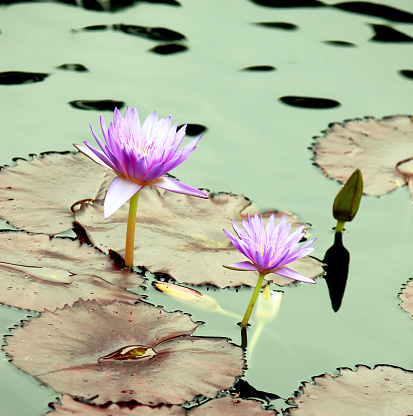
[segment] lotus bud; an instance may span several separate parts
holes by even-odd
[[[333,215],[337,221],[336,231],[342,231],[345,222],[352,221],[358,211],[363,191],[363,178],[360,169],[356,169],[341,189],[334,200],[333,209]]]

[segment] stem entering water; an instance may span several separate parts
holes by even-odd
[[[133,266],[134,246],[135,231],[136,219],[136,215],[139,195],[138,191],[134,196],[130,198],[129,207],[129,213],[128,218],[126,238],[125,253],[125,266],[129,267]]]
[[[260,271],[257,283],[254,291],[248,306],[243,319],[240,325],[243,327],[247,326],[250,317],[256,302],[263,282],[266,274],[261,272]]]
[[[338,219],[335,229],[336,232],[342,232],[344,228],[345,222],[343,221],[339,221]]]

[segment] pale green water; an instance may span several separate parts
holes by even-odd
[[[412,113],[412,81],[399,75],[398,70],[413,68],[410,44],[368,42],[373,34],[367,23],[386,24],[413,37],[412,25],[325,8],[275,9],[260,7],[246,1],[184,0],[181,8],[143,3],[118,12],[106,14],[59,4],[25,3],[2,7],[2,52],[1,71],[31,71],[52,73],[42,82],[25,85],[1,86],[1,141],[0,164],[10,164],[13,157],[53,150],[72,150],[72,142],[93,141],[87,123],[92,123],[97,131],[99,112],[75,110],[67,102],[78,99],[121,99],[144,115],[156,109],[161,116],[170,114],[177,123],[199,123],[208,128],[195,153],[173,173],[181,180],[193,186],[245,194],[262,209],[273,208],[291,211],[312,224],[311,235],[318,238],[314,255],[321,259],[333,242],[331,203],[340,186],[323,176],[321,170],[312,165],[309,147],[313,139],[332,122],[368,115],[380,118],[386,115]],[[275,393],[286,398],[313,376],[357,365],[391,364],[413,370],[411,318],[399,306],[398,294],[403,284],[412,276],[412,204],[407,189],[403,188],[381,198],[364,197],[355,222],[347,225],[343,243],[351,253],[350,272],[342,307],[337,314],[332,311],[325,281],[319,277],[317,285],[286,287],[279,317],[264,332],[248,364],[245,379],[257,389]],[[1,366],[1,400],[4,416],[43,415],[47,410],[47,404],[57,396],[51,389],[40,387],[34,379],[17,370],[4,357]],[[112,31],[73,33],[69,30],[91,25],[117,23],[167,27],[184,34],[189,51],[165,57],[148,52],[157,42]],[[239,329],[232,318],[210,315],[181,305],[147,286],[150,301],[169,310],[182,309],[193,314],[193,319],[207,321],[194,334],[231,337],[234,343],[240,343]],[[284,105],[277,99],[285,95],[324,97],[338,100],[342,106],[327,110],[309,110]],[[224,307],[240,314],[245,310],[251,290],[207,291]],[[1,326],[3,333],[26,316],[27,312],[1,307]],[[280,21],[296,24],[300,29],[291,32],[252,25],[263,21]],[[55,69],[58,65],[75,62],[85,65],[90,72],[74,72]],[[248,72],[239,70],[252,65],[272,65],[278,70],[267,72]],[[355,43],[358,47],[342,48],[324,44],[324,40],[342,40]],[[409,11],[409,0],[391,1],[391,6]],[[273,333],[283,341],[274,342]],[[109,122],[110,111],[103,114]]]

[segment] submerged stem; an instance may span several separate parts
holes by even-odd
[[[261,272],[260,271],[257,283],[248,306],[243,319],[240,325],[243,327],[247,326],[250,317],[256,302],[263,282],[266,274]]]
[[[127,226],[126,240],[125,251],[125,266],[129,267],[133,266],[134,246],[136,220],[137,205],[138,206],[139,191],[134,196],[130,198],[129,207],[128,221]]]
[[[338,219],[335,229],[336,232],[342,232],[344,228],[345,222],[346,221],[339,221]]]

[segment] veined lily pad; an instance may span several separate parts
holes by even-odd
[[[109,302],[114,299],[132,302],[138,301],[140,297],[125,290],[129,287],[137,288],[143,281],[142,277],[126,268],[121,268],[114,263],[109,256],[105,255],[94,248],[70,239],[54,238],[50,239],[48,235],[32,235],[22,232],[8,232],[0,234],[0,301],[5,304],[16,307],[38,311],[42,311],[46,308],[53,310],[66,304],[72,304],[80,298],[86,299],[96,299],[100,302]]]
[[[402,291],[402,292],[399,296],[399,297],[402,301],[403,302],[399,305],[407,312],[408,312],[413,315],[413,279],[411,279],[405,286]]]
[[[154,406],[161,403],[172,404],[181,404],[199,395],[214,397],[219,390],[229,388],[243,372],[244,362],[242,349],[229,343],[227,339],[189,336],[200,323],[193,323],[189,316],[178,312],[170,313],[142,302],[134,305],[116,301],[102,307],[95,301],[80,300],[71,307],[67,306],[54,312],[44,311],[40,317],[27,322],[13,330],[13,336],[8,337],[5,350],[12,359],[13,364],[59,392],[86,398],[98,395],[95,400],[97,404],[135,400],[140,403]],[[124,351],[130,355],[129,359],[123,359]],[[134,356],[130,354],[133,349],[140,352]],[[152,354],[140,354],[146,348]]]
[[[145,187],[140,193],[137,217],[135,244],[135,264],[146,268],[153,272],[160,272],[169,274],[179,282],[197,285],[208,283],[221,287],[245,285],[255,286],[257,277],[254,272],[238,272],[226,269],[221,266],[245,260],[243,256],[234,248],[222,230],[231,227],[231,218],[240,224],[246,217],[247,212],[252,214],[258,211],[258,207],[242,195],[237,196],[225,193],[211,194],[210,199],[204,200],[170,192],[164,192],[154,187]],[[85,230],[92,244],[107,253],[110,248],[123,256],[124,252],[128,207],[126,203],[107,221],[103,220],[102,201],[96,201],[83,207],[75,213],[75,219]],[[324,273],[319,261],[306,257],[291,264],[291,268],[300,273],[313,278]],[[272,274],[266,277],[271,281],[282,286],[292,283],[291,279]],[[296,217],[289,213],[280,212],[275,215],[279,218],[285,214],[293,229],[301,225]],[[97,194],[100,199],[106,192],[102,188]],[[271,211],[263,216],[268,219]]]
[[[271,410],[263,410],[261,407],[261,403],[250,400],[245,400],[235,397],[226,396],[215,400],[208,401],[208,402],[190,410],[189,416],[231,416],[235,415],[240,416],[275,416],[278,412]]]
[[[304,383],[303,392],[294,400],[298,407],[288,409],[292,416],[310,415],[325,416],[346,416],[354,414],[358,416],[397,415],[410,415],[413,408],[413,396],[412,392],[413,380],[413,372],[390,366],[380,365],[373,369],[363,366],[359,366],[356,372],[349,369],[340,369],[339,376],[332,376],[328,374],[314,378],[312,383]]]
[[[80,201],[93,198],[103,178],[102,168],[98,165],[91,163],[82,154],[74,154],[67,152],[66,154],[56,153],[47,154],[41,157],[34,156],[30,161],[18,160],[17,166],[3,168],[0,172],[0,216],[16,227],[31,232],[55,235],[73,228],[73,218],[71,210],[72,205]]]
[[[317,141],[313,143],[314,159],[317,165],[321,167],[324,173],[331,178],[344,183],[357,167],[362,171],[364,182],[364,194],[380,196],[404,185],[409,181],[410,191],[413,199],[413,175],[412,166],[407,162],[413,160],[413,122],[411,116],[394,116],[377,120],[371,117],[363,120],[351,120],[341,124],[337,123],[330,125],[329,129],[325,131],[324,137],[316,137]]]
[[[77,416],[156,416],[185,416],[186,412],[183,407],[174,405],[172,406],[164,405],[153,407],[142,405],[120,406],[116,404],[111,404],[108,406],[94,406],[74,399],[67,395],[63,395],[62,399],[60,399],[61,405],[54,403],[51,405],[55,409],[44,416],[66,416],[70,415]]]

